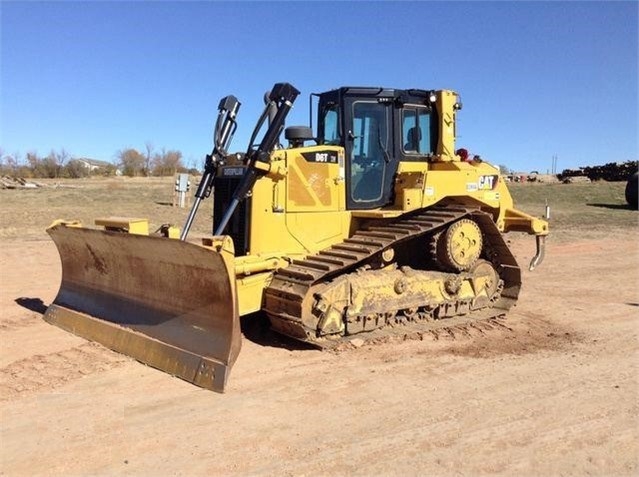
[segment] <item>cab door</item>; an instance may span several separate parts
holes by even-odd
[[[345,115],[347,133],[345,138],[347,187],[347,209],[374,209],[385,205],[392,201],[392,183],[397,164],[392,155],[393,147],[392,117],[393,111],[392,102],[380,102],[376,99],[353,99],[345,101],[345,107],[350,114]]]

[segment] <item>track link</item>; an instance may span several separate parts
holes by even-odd
[[[385,253],[392,249],[397,250],[408,241],[421,237],[433,236],[450,224],[462,218],[469,218],[479,223],[485,243],[485,250],[482,256],[493,264],[500,277],[500,287],[489,308],[472,312],[467,303],[447,303],[444,309],[416,309],[409,313],[399,309],[376,318],[372,331],[357,334],[363,338],[377,339],[384,334],[397,334],[399,328],[404,332],[422,332],[447,326],[500,317],[516,302],[520,286],[520,269],[489,214],[482,212],[479,208],[448,204],[433,207],[405,215],[390,221],[370,221],[349,238],[302,260],[294,260],[290,266],[276,272],[270,285],[265,291],[264,308],[275,330],[285,335],[323,347],[334,347],[336,342],[349,337],[350,332],[327,336],[318,336],[317,330],[304,324],[304,318],[310,313],[314,299],[314,291],[320,285],[331,281],[342,275],[352,273],[365,268],[380,268],[385,265]]]

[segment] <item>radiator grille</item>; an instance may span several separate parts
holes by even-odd
[[[250,205],[251,197],[241,202],[236,209],[224,232],[225,235],[229,235],[233,240],[235,248],[235,252],[237,256],[245,255],[248,251],[249,243],[249,222]],[[232,199],[233,194],[243,177],[231,177],[217,176],[214,181],[213,227],[214,234]]]

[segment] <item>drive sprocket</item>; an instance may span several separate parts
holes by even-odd
[[[483,245],[482,233],[478,225],[475,221],[464,218],[453,223],[444,230],[436,234],[433,238],[432,249],[434,258],[441,268],[446,271],[458,272],[470,270],[480,257]]]

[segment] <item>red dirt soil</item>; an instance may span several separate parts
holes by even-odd
[[[415,340],[368,345],[336,353],[291,346],[277,340],[267,344],[246,339],[224,395],[203,390],[47,324],[41,314],[54,299],[61,277],[56,249],[51,241],[4,241],[0,255],[1,276],[0,357],[0,475],[417,475],[637,475],[639,468],[638,356],[639,258],[636,241],[618,232],[600,240],[549,242],[545,262],[534,272],[523,271],[524,284],[519,302],[502,326]],[[527,264],[535,248],[532,238],[515,236],[511,243],[521,264]]]

